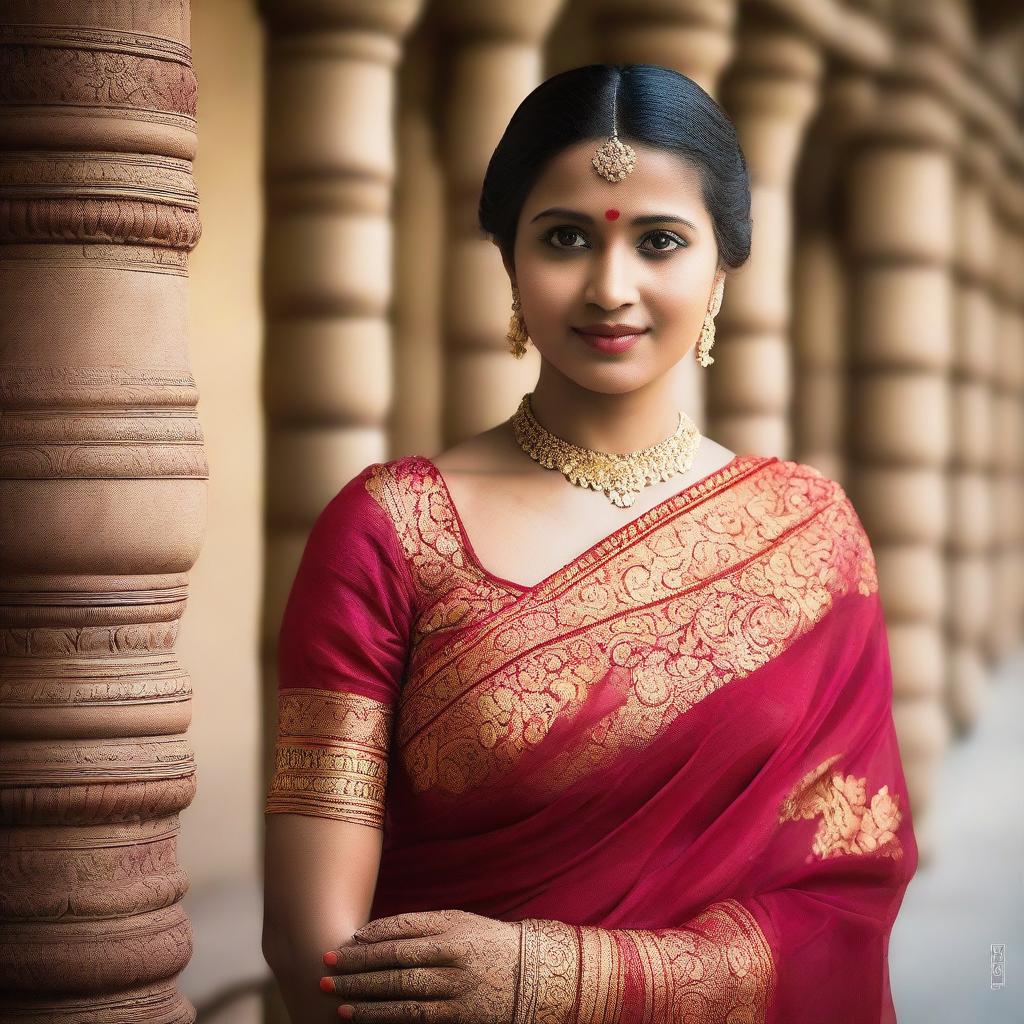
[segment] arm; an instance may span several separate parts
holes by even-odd
[[[277,729],[274,767],[266,797],[263,951],[295,1024],[337,1020],[337,1002],[321,992],[322,952],[343,942],[368,918],[380,865],[393,714],[405,669],[413,612],[411,579],[391,520],[365,489],[366,469],[351,480],[322,511],[310,533],[282,616],[277,649]]]
[[[311,1023],[337,1021],[337,1002],[324,994],[318,984],[323,972],[322,951],[350,938],[353,931],[368,920],[379,863],[382,833],[378,829],[348,821],[292,813],[266,815],[264,906],[262,945],[264,956],[276,979],[292,1022]]]

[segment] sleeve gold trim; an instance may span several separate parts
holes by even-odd
[[[359,694],[307,688],[291,688],[278,691],[278,724],[274,769],[265,804],[265,813],[296,813],[349,821],[383,829],[388,761],[393,711],[387,704]]]
[[[734,1020],[755,1024],[766,1021],[769,1000],[777,982],[771,948],[754,916],[737,900],[716,901],[681,927],[650,930],[612,929],[525,918],[521,933],[520,980],[514,1024],[536,1021],[551,1024],[666,1024],[683,1020],[697,1024]],[[696,1008],[705,1008],[699,1016],[694,1015]]]

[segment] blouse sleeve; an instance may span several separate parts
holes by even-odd
[[[834,707],[817,707],[799,742],[778,763],[785,786],[764,810],[764,825],[744,841],[750,861],[765,867],[758,882],[710,905],[677,926],[655,929],[605,928],[544,919],[523,919],[516,1024],[541,1020],[569,1024],[617,1021],[657,1022],[740,1021],[761,1024],[895,1024],[888,974],[888,937],[906,888],[917,866],[917,850],[891,707],[891,670],[881,604],[877,594],[855,599],[872,603],[868,642]]]
[[[351,821],[382,829],[393,717],[407,664],[414,611],[413,585],[398,535],[387,512],[364,487],[371,465],[347,483],[321,512],[308,537],[280,625],[277,655],[278,677],[278,719],[273,773],[265,803],[265,813],[295,813]]]

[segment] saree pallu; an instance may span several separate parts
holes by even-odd
[[[888,979],[888,936],[918,858],[893,719],[891,667],[874,559],[862,525],[842,488],[807,464],[740,454],[726,466],[649,509],[531,588],[496,576],[481,565],[437,467],[421,455],[370,465],[341,490],[314,526],[285,612],[279,641],[279,756],[266,810],[320,814],[384,828],[383,854],[370,919],[408,911],[454,908],[529,925],[533,968],[524,1020],[580,1022],[717,1021],[783,1024],[861,1024],[896,1021]]]

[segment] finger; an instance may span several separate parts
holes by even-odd
[[[365,942],[375,942],[385,939],[420,936],[439,933],[450,927],[460,911],[447,909],[435,911],[411,912],[372,920],[352,934],[357,940]]]
[[[391,968],[450,965],[456,962],[451,946],[442,938],[416,938],[381,941],[363,946],[341,947],[324,955],[324,962],[332,974],[347,974],[385,970]]]
[[[452,998],[458,994],[459,979],[456,968],[429,968],[417,967],[329,977],[332,987],[332,993],[345,1001],[362,1000],[399,1000]]]
[[[397,1021],[406,1024],[411,1021],[439,1024],[455,1020],[450,1011],[451,1004],[446,1000],[425,1001],[362,1002],[346,1003],[339,1007],[338,1015],[341,1020],[348,1020],[360,1024],[390,1024]]]

